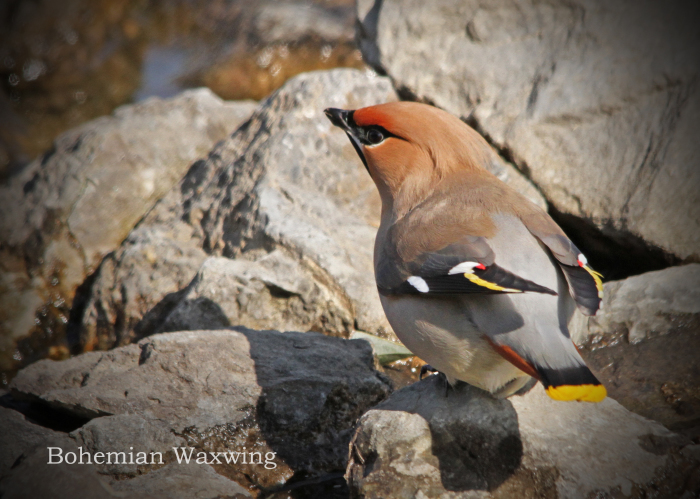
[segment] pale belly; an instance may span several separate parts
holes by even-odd
[[[528,381],[530,377],[504,359],[496,352],[464,314],[464,307],[459,298],[451,299],[431,299],[403,295],[399,297],[393,296],[381,296],[381,302],[388,320],[397,336],[407,348],[434,368],[445,374],[450,383],[460,380],[493,393],[501,391],[505,385],[517,378],[521,378],[522,383],[515,383],[518,387]]]

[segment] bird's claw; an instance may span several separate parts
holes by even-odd
[[[420,370],[419,379],[422,380],[425,375],[429,372],[434,373],[439,373],[439,371],[428,364],[424,364],[421,368]]]

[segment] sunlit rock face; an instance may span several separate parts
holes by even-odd
[[[700,334],[700,273],[697,258],[697,32],[694,11],[679,4],[576,2],[358,1],[358,43],[376,71],[351,69],[295,73],[361,63],[353,41],[353,5],[344,0],[317,2],[88,2],[77,0],[60,5],[8,1],[0,7],[13,42],[0,44],[0,70],[11,119],[0,119],[0,165],[8,165],[0,191],[0,314],[6,392],[0,389],[0,493],[3,497],[63,495],[105,497],[246,497],[269,494],[309,497],[422,497],[500,499],[515,497],[692,497],[700,495]],[[344,134],[327,122],[324,107],[355,108],[402,98],[428,101],[458,115],[483,134],[499,154],[491,172],[550,212],[606,277],[604,307],[595,317],[575,316],[570,335],[610,396],[599,405],[549,400],[540,386],[503,401],[464,384],[448,389],[437,375],[416,383],[422,360],[406,359],[393,387],[378,365],[406,355],[384,318],[373,277],[372,250],[380,210],[376,189]],[[46,465],[47,446],[92,452],[163,451],[163,462],[96,463],[79,468]],[[209,454],[244,451],[275,455],[276,468],[245,463],[216,464]],[[155,94],[175,98],[140,102],[88,123],[74,126],[127,100],[139,100]],[[207,89],[180,93],[183,88],[203,83],[225,98],[254,97],[262,102],[223,102]],[[180,463],[178,447],[205,454],[205,463]],[[33,162],[12,161],[30,146],[46,153]]]
[[[360,46],[367,61],[388,74],[407,95],[436,104],[469,120],[534,182],[565,222],[566,215],[590,221],[597,230],[580,239],[593,248],[598,237],[604,247],[616,246],[615,260],[635,259],[639,264],[621,273],[610,263],[609,272],[621,277],[639,272],[650,244],[682,260],[697,261],[700,255],[700,143],[693,137],[700,124],[700,90],[696,84],[700,71],[700,39],[697,28],[700,12],[692,1],[666,5],[655,2],[611,2],[592,0],[569,2],[489,2],[444,0],[439,2],[362,0],[358,4]],[[663,261],[646,265],[645,271],[664,267]]]
[[[56,138],[53,148],[0,187],[0,370],[4,371],[47,355],[50,346],[63,346],[54,352],[56,359],[66,355],[65,333],[76,289],[98,268],[104,256],[118,247],[153,204],[177,183],[196,159],[205,155],[215,143],[236,129],[253,111],[255,103],[251,101],[225,103],[206,88],[184,92],[176,98],[165,100],[153,98],[138,104],[119,108],[113,115],[100,118],[69,131]]]

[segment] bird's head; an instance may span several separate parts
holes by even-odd
[[[458,118],[433,106],[411,102],[394,102],[354,110],[326,109],[325,113],[332,123],[345,131],[354,147],[378,188],[382,201],[384,211],[404,212],[422,200],[436,184],[455,172],[479,172],[492,157],[492,153],[487,143],[472,129]]]

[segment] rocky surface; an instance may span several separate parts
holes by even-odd
[[[121,491],[163,490],[169,498],[168,486],[182,491],[191,473],[210,488],[219,487],[226,476],[248,488],[278,486],[297,473],[313,476],[344,469],[354,422],[365,411],[388,396],[392,387],[386,377],[376,371],[372,347],[364,340],[346,340],[310,333],[284,333],[243,329],[233,330],[179,332],[156,335],[135,344],[105,352],[90,352],[63,362],[44,360],[23,369],[11,383],[12,397],[52,411],[64,411],[79,421],[90,419],[68,435],[32,425],[16,412],[4,409],[2,413],[19,433],[29,437],[11,441],[2,458],[3,475],[20,455],[31,454],[32,447],[39,447],[46,466],[46,441],[58,439],[65,445],[92,453],[126,452],[161,453],[160,457],[144,463],[93,463],[86,472]],[[173,448],[194,452],[193,465],[199,453],[256,452],[261,454],[233,464],[220,455],[218,463],[207,453],[208,469],[192,468],[178,478],[182,457]],[[38,457],[18,471],[13,471],[0,485],[10,491],[43,464]]]
[[[700,462],[679,452],[688,442],[655,423],[630,413],[610,398],[598,404],[562,403],[549,399],[539,384],[526,395],[499,400],[463,383],[445,395],[444,381],[437,376],[432,377],[397,392],[361,417],[350,453],[350,461],[346,475],[353,497],[430,497],[463,498],[554,497],[560,498],[601,497],[644,497],[658,492],[659,497],[681,497],[683,493],[696,494],[700,491],[700,484],[686,481],[695,472],[700,471]]]
[[[70,437],[83,449],[91,453],[102,452],[132,452],[135,456],[140,452],[149,453],[156,450],[164,453],[163,462],[159,459],[152,463],[149,458],[147,463],[130,462],[126,463],[120,462],[95,463],[95,467],[100,474],[123,479],[145,474],[160,468],[163,463],[170,462],[175,459],[172,449],[186,445],[185,439],[173,433],[170,426],[165,422],[156,418],[147,419],[137,414],[133,414],[127,413],[98,417],[91,419],[84,425],[70,433]]]
[[[33,424],[27,421],[24,415],[14,410],[0,406],[0,420],[3,431],[3,437],[0,441],[0,480],[6,476],[21,456],[29,451],[31,451],[48,441],[61,439],[62,434],[44,427]]]
[[[252,498],[251,494],[239,484],[216,473],[211,466],[204,464],[171,464],[150,473],[141,475],[133,479],[113,481],[107,476],[99,474],[97,467],[91,464],[85,464],[88,454],[83,454],[84,464],[47,464],[50,458],[48,447],[61,448],[64,455],[74,452],[77,456],[86,451],[64,436],[57,439],[49,439],[42,441],[42,446],[24,454],[12,470],[0,483],[0,492],[4,497],[22,499],[29,497],[56,498],[78,497],[87,499],[120,498],[124,497],[166,499],[198,497],[204,499],[213,499],[223,497],[238,499]],[[19,430],[26,432],[28,424]]]
[[[669,428],[700,437],[700,359],[697,354],[700,350],[700,264],[691,264],[647,273],[620,281],[607,282],[604,286],[605,298],[604,307],[595,317],[585,318],[579,315],[571,333],[582,347],[582,352],[587,361],[605,383],[611,396],[630,410],[660,422]]]
[[[99,265],[103,257],[117,247],[158,199],[179,181],[193,161],[207,153],[214,143],[233,131],[249,116],[255,106],[253,102],[225,103],[204,88],[186,92],[171,100],[152,99],[142,103],[117,109],[112,116],[101,118],[63,134],[56,139],[53,148],[0,188],[0,244],[1,264],[0,300],[2,311],[0,317],[0,370],[11,368],[16,339],[25,337],[37,328],[56,329],[65,328],[75,290]]]
[[[236,483],[216,473],[213,467],[205,464],[170,464],[161,469],[145,475],[141,475],[131,480],[115,482],[111,487],[122,497],[161,497],[169,499],[189,499],[193,497],[210,499],[215,499],[223,497],[234,499],[245,499],[253,497],[248,491]]]
[[[33,327],[51,341],[62,330],[83,353],[65,361],[41,360],[21,370],[0,400],[0,492],[1,496],[90,497],[345,497],[397,497],[492,498],[525,497],[693,497],[700,494],[700,265],[692,263],[605,283],[605,308],[594,318],[578,316],[571,330],[590,366],[609,388],[610,397],[598,405],[550,401],[539,385],[526,394],[501,401],[465,384],[447,391],[437,375],[390,394],[393,387],[409,385],[422,361],[403,360],[406,372],[377,366],[405,357],[380,308],[371,268],[380,201],[350,142],[322,115],[325,107],[355,108],[402,97],[429,101],[455,113],[482,132],[500,153],[492,172],[552,213],[583,249],[608,257],[607,276],[625,276],[698,258],[698,151],[694,133],[700,114],[697,84],[696,30],[692,10],[648,2],[610,5],[594,0],[540,3],[360,0],[358,38],[366,58],[381,72],[345,70],[301,74],[253,108],[223,103],[204,90],[129,107],[58,137],[55,148],[1,188],[0,222],[3,336],[10,343]],[[284,61],[307,43],[323,43],[325,59],[327,38],[347,36],[344,0],[325,11],[298,2],[262,3],[246,14],[263,48],[210,78],[238,90],[236,72],[252,64],[272,75],[256,89],[285,76]],[[158,456],[133,462],[47,465],[48,445],[72,452]]]
[[[279,325],[280,329],[306,331],[311,330],[344,333],[353,322],[352,304],[333,288],[316,279],[300,261],[278,249],[255,261],[239,260],[220,257],[211,257],[206,260],[191,283],[182,294],[181,298],[165,319],[161,327],[162,331],[173,331],[220,327],[237,324],[260,328],[274,323]]]
[[[614,333],[624,333],[629,343],[636,344],[654,337],[668,334],[689,324],[700,316],[700,264],[690,264],[634,276],[620,281],[612,281],[604,284],[604,304],[602,310],[593,317],[578,316],[579,322],[573,327],[577,330],[572,333],[578,342],[584,342],[596,336]]]
[[[387,79],[356,70],[336,70],[300,75],[263,102],[246,125],[212,151],[208,159],[194,164],[185,177],[148,215],[113,255],[106,257],[91,289],[81,325],[82,344],[88,349],[124,344],[154,332],[187,328],[212,328],[234,323],[259,328],[289,327],[347,337],[354,328],[390,337],[391,332],[380,306],[373,277],[372,250],[379,214],[379,200],[374,186],[345,135],[334,129],[322,112],[325,107],[355,108],[397,99]],[[493,165],[494,172],[540,204],[544,203],[535,188],[506,163]]]
[[[697,260],[700,256],[700,146],[693,133],[700,125],[700,90],[696,83],[700,72],[700,39],[696,28],[700,12],[691,1],[666,6],[653,1],[612,3],[599,0],[540,2],[492,2],[445,0],[433,2],[386,0],[362,0],[358,2],[359,42],[366,60],[390,76],[397,87],[407,94],[468,118],[534,182],[558,212],[591,220],[607,241],[626,241],[621,259],[635,246],[651,244],[684,259]]]
[[[48,465],[48,446],[59,447],[67,452],[78,453],[79,449],[69,441],[62,439],[57,441],[44,441],[45,446],[30,453],[14,468],[7,478],[0,482],[0,492],[7,498],[23,499],[29,497],[63,498],[78,497],[89,499],[97,499],[115,497],[121,497],[110,486],[106,480],[100,476],[92,465],[69,465],[64,463],[52,465]]]

